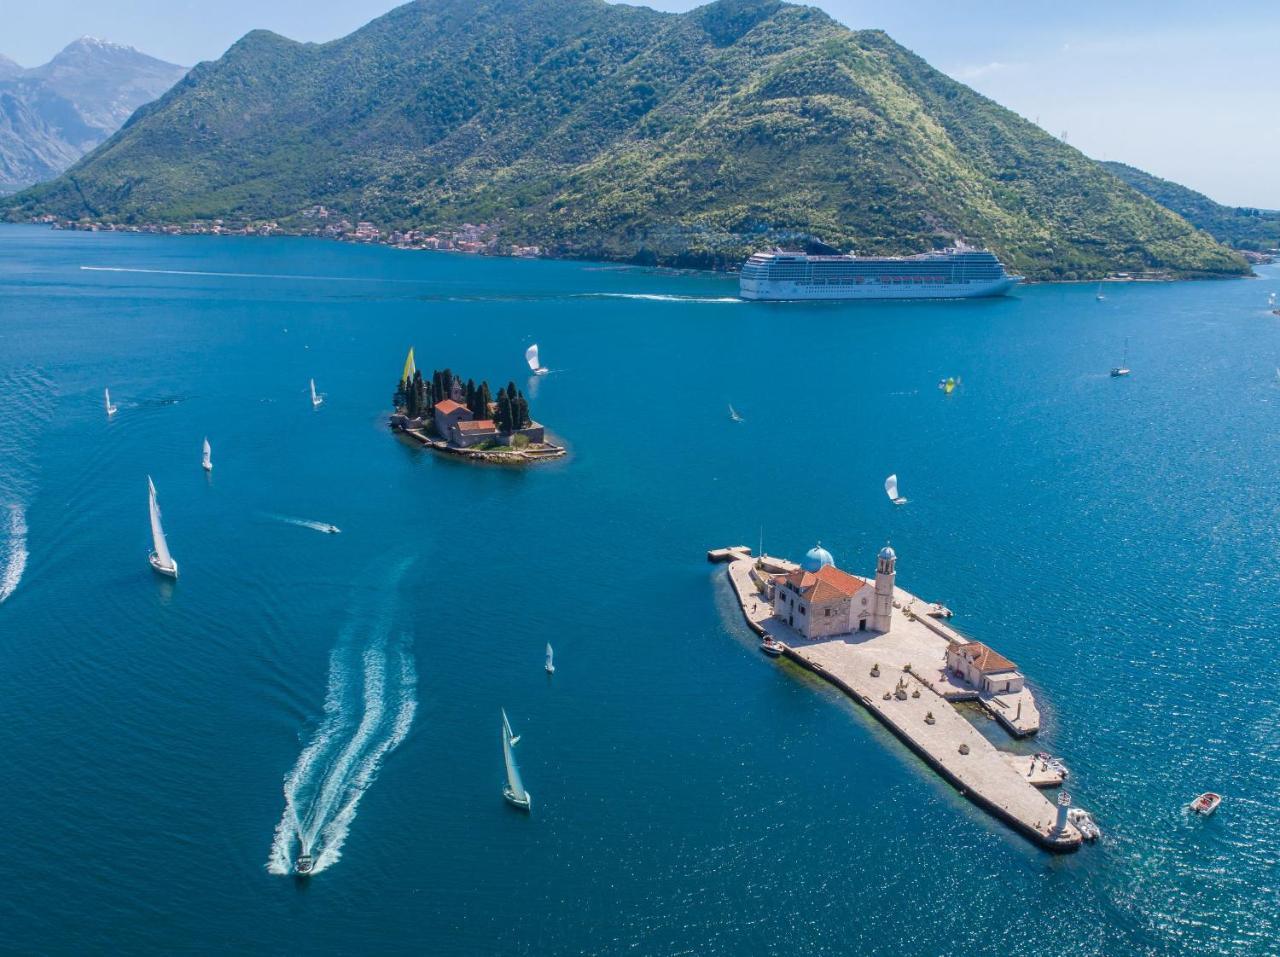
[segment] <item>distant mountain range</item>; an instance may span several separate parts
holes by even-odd
[[[186,68],[149,57],[131,48],[87,37],[74,41],[43,66],[27,69],[0,55],[0,192],[16,190],[54,177],[115,132],[139,106],[157,98],[185,74]]]
[[[1180,215],[1197,227],[1209,233],[1221,242],[1237,249],[1259,251],[1280,248],[1280,211],[1254,208],[1225,206],[1194,190],[1119,162],[1102,162],[1102,166],[1134,188]]]
[[[702,266],[737,262],[757,247],[816,244],[868,253],[907,253],[963,239],[990,246],[1015,270],[1038,279],[1094,277],[1114,272],[1225,276],[1248,271],[1242,258],[1041,129],[942,74],[879,31],[850,31],[817,9],[770,0],[721,0],[681,15],[596,0],[419,0],[394,10],[344,38],[322,45],[297,43],[265,31],[250,32],[215,62],[203,63],[67,174],[15,197],[7,215],[87,218],[132,224],[272,220],[286,228],[315,229],[302,211],[321,203],[340,216],[393,228],[445,229],[468,222],[490,224],[503,242],[536,244],[558,255]]]

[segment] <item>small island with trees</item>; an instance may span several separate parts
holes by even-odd
[[[434,371],[428,379],[417,369],[411,347],[393,398],[394,411],[388,420],[392,430],[433,449],[484,461],[522,463],[563,456],[567,450],[547,439],[543,425],[532,419],[526,398],[513,381],[493,394],[487,381],[462,380],[449,369]]]

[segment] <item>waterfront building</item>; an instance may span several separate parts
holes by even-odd
[[[1016,694],[1024,688],[1024,677],[1013,662],[980,641],[959,642],[951,641],[946,652],[947,668],[978,691],[987,694]]]
[[[891,628],[896,556],[888,545],[880,551],[875,582],[838,569],[830,552],[817,545],[806,554],[800,568],[786,575],[775,578],[771,596],[774,615],[803,636],[810,639],[862,631],[886,632]]]
[[[435,429],[442,438],[448,439],[454,432],[456,427],[459,423],[472,421],[475,417],[470,409],[450,397],[437,403],[433,406]]]

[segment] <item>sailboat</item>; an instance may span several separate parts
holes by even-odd
[[[149,562],[157,573],[176,579],[178,575],[178,564],[169,551],[161,522],[161,516],[155,487],[149,475],[148,477],[150,522],[153,540],[153,549],[149,556]]]
[[[744,421],[742,417],[734,408],[730,403],[728,409],[731,420],[735,422],[740,422]]]
[[[552,645],[549,642],[546,646],[546,650],[545,669],[548,674],[554,674],[555,670]]]
[[[899,495],[897,477],[896,473],[888,476],[885,482],[885,491],[890,500],[896,505],[905,505],[909,500]]]
[[[959,377],[949,377],[939,381],[938,388],[948,395],[950,395],[960,383]]]
[[[202,463],[202,467],[207,472],[212,472],[211,447],[207,437],[203,440]]]
[[[323,396],[317,393],[313,377],[310,381],[310,396],[313,409],[318,409],[322,404],[324,400]]]
[[[504,708],[502,714],[503,725],[502,730],[503,749],[507,780],[503,790],[504,798],[512,805],[527,812],[531,809],[531,796],[523,785],[515,759],[513,749],[519,738],[513,734]]]
[[[525,359],[532,373],[537,376],[546,375],[550,370],[540,365],[539,352],[539,348],[536,343],[529,346],[525,352]]]
[[[1124,351],[1120,365],[1111,369],[1110,373],[1111,377],[1120,377],[1130,375],[1131,370],[1127,367],[1127,358],[1128,338],[1126,338]]]
[[[414,355],[414,349],[411,345],[408,352],[402,374],[402,380],[412,380],[416,371],[416,365]]]
[[[108,416],[113,416],[118,411],[116,406],[112,404],[109,392],[109,388],[104,388],[104,393],[105,409]]]
[[[1104,301],[1106,297],[1103,292],[1103,286],[1100,282],[1096,294],[1095,299],[1098,301]]]

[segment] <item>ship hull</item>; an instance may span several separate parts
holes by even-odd
[[[820,285],[780,280],[740,278],[740,298],[753,301],[816,301],[986,298],[1007,295],[1020,281],[1021,277],[1006,276],[995,280],[958,283],[885,284],[873,282],[847,285]]]

